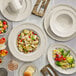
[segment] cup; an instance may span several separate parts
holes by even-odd
[[[8,5],[8,6],[12,11],[16,13],[19,12],[22,7],[22,2],[21,4],[20,0],[11,0]],[[22,1],[23,1],[24,0],[22,0]]]

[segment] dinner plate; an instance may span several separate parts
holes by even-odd
[[[53,33],[53,32],[50,27],[50,16],[51,18],[53,11],[54,13],[56,8],[57,9],[57,7],[61,7],[59,8],[58,9],[59,9],[64,7],[68,9],[68,7],[71,7],[69,9],[73,9],[71,10],[75,12],[76,10],[70,6],[68,5],[62,4],[58,4],[60,5],[57,5],[51,8],[51,9],[48,13],[50,14],[46,14],[44,18],[44,28],[46,32],[49,36],[50,37],[55,40],[60,41],[67,41],[72,39],[76,37],[76,32],[72,35],[69,37],[60,37]],[[75,14],[75,13],[74,12],[74,14]]]
[[[36,70],[34,74],[32,75],[35,76],[40,76],[39,72],[36,66],[35,65],[35,64],[30,63],[26,63],[22,66],[21,67],[19,71],[19,76],[23,76],[24,71],[26,70],[28,66],[31,66],[35,68]]]
[[[75,33],[76,31],[76,16],[75,12],[71,11],[71,8],[70,10],[68,6],[68,9],[64,8],[58,9],[54,11],[56,12],[53,12],[52,17],[50,19],[50,25],[51,29],[57,36],[64,37],[68,37]],[[57,6],[57,8],[58,8],[58,7]]]
[[[13,56],[22,61],[27,61],[25,62],[29,61],[33,61],[41,57],[42,54],[44,54],[47,46],[47,39],[45,33],[37,26],[33,24],[29,23],[24,23],[26,24],[22,24],[14,28],[13,29],[10,34],[8,38],[8,44],[10,51],[11,52]],[[37,32],[37,33],[40,38],[40,42],[38,47],[34,52],[27,54],[25,54],[19,51],[16,44],[17,37],[19,33],[23,30],[25,29],[29,29],[34,31]]]
[[[54,52],[51,52],[57,48],[63,48],[67,50],[70,50],[71,55],[74,57],[75,61],[76,64],[76,56],[74,52],[72,52],[76,50],[74,50],[70,47],[66,45],[62,44],[54,44],[50,46],[48,50],[48,59],[49,63],[53,66],[52,67],[61,73],[66,74],[72,74],[76,72],[76,67],[74,68],[69,69],[65,70],[60,67],[56,66],[55,62],[53,58],[53,54],[52,53]]]
[[[9,9],[6,7],[7,5],[2,9],[1,10],[1,14],[2,12],[3,16],[9,20],[14,21],[20,21],[25,19],[31,14],[32,8],[32,1],[30,0],[22,0],[24,1],[22,7],[22,8],[19,13],[14,13]],[[6,0],[5,1],[4,6],[7,1],[8,0]],[[8,1],[9,3],[9,0]],[[7,4],[8,4],[8,3],[7,2]]]

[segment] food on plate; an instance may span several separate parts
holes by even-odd
[[[0,56],[3,57],[7,55],[8,53],[8,51],[4,49],[2,50],[0,50]]]
[[[8,69],[12,71],[16,70],[18,67],[18,62],[14,60],[10,60],[8,64]]]
[[[0,63],[2,63],[2,61],[3,57],[7,55],[8,53],[9,52],[5,49],[6,47],[5,42],[6,44],[6,40],[3,36],[1,39],[0,37]]]
[[[6,48],[5,41],[6,43],[6,39],[3,37],[4,38],[0,38],[0,50],[5,49]]]
[[[28,66],[24,73],[24,76],[33,76],[33,75],[35,72],[35,68],[31,66]]]
[[[39,44],[39,36],[38,36],[36,32],[35,34],[35,32],[31,30],[25,30],[27,29],[24,30],[20,33],[19,34],[17,38],[17,46],[19,50],[19,51],[25,53],[25,54],[30,53],[35,51]]]
[[[8,29],[8,23],[4,20],[0,20],[0,34],[6,33]]]
[[[75,66],[75,61],[74,57],[70,54],[70,50],[67,50],[63,48],[58,48],[54,50],[53,51],[53,57],[55,61],[55,64],[63,69],[65,69],[74,68]]]
[[[2,50],[0,50],[0,63],[2,63],[2,59],[4,59],[2,57],[6,56],[8,53],[8,51],[4,49]]]

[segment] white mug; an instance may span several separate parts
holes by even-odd
[[[8,5],[13,12],[19,12],[22,7],[22,3],[21,5],[20,0],[11,0]],[[22,1],[23,1],[24,0],[22,0]]]

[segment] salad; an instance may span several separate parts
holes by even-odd
[[[22,52],[26,54],[32,52],[34,52],[38,46],[39,44],[39,37],[35,32],[31,30],[25,30],[27,29],[24,30],[20,33],[19,34],[17,38],[17,46],[20,52]]]
[[[3,36],[1,39],[0,37],[0,63],[2,63],[3,59],[2,61],[3,57],[5,57],[8,53],[9,52],[5,49],[6,47],[5,42],[6,44],[6,40]]]
[[[7,22],[4,20],[0,20],[0,34],[6,33],[8,26]]]
[[[53,51],[53,57],[55,61],[55,64],[63,69],[65,69],[74,68],[75,66],[75,61],[74,57],[70,54],[70,50],[66,50],[63,48],[58,48],[54,50]]]

